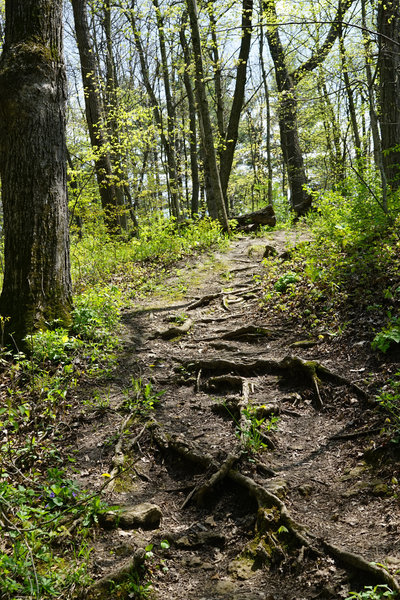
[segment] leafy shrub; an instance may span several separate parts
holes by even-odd
[[[297,282],[298,278],[297,274],[291,271],[288,271],[278,279],[274,286],[275,290],[279,292],[284,292],[288,289],[289,285]]]
[[[122,302],[122,294],[118,287],[112,285],[104,287],[97,286],[78,295],[75,301],[75,307],[72,314],[73,320],[72,331],[81,338],[88,340],[94,340],[99,341],[103,340],[112,334],[115,335],[115,331],[120,319],[120,309]]]
[[[393,344],[400,344],[400,317],[391,320],[390,324],[385,328],[375,335],[371,345],[373,350],[378,350],[384,353],[386,353]]]

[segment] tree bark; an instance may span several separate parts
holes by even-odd
[[[378,2],[378,23],[379,43],[379,53],[378,57],[380,94],[380,118],[383,156],[383,164],[387,182],[393,192],[397,191],[400,187],[400,49],[399,45],[400,33],[400,9],[398,0],[386,0]]]
[[[71,0],[74,15],[75,29],[81,65],[82,78],[84,89],[86,117],[91,144],[97,155],[95,161],[95,169],[102,206],[108,231],[113,234],[120,231],[123,208],[120,204],[121,200],[116,190],[110,154],[107,148],[107,137],[104,131],[104,112],[99,91],[99,83],[97,75],[97,66],[91,42],[87,14],[87,0]]]
[[[206,177],[208,176],[212,192],[212,201],[209,193],[207,194],[208,208],[211,217],[219,220],[224,228],[228,231],[230,230],[220,178],[219,170],[217,164],[215,147],[208,102],[205,88],[203,63],[201,43],[197,13],[197,5],[196,0],[186,0],[190,23],[196,73],[196,86],[203,141],[203,147],[205,158],[205,163]]]
[[[158,0],[152,0],[153,5],[156,13],[156,17],[159,40],[161,59],[161,68],[163,80],[167,112],[167,126],[168,138],[170,146],[175,148],[175,123],[176,119],[175,110],[172,99],[170,80],[165,39],[165,29],[164,18],[161,12]],[[180,220],[181,189],[179,177],[175,150],[171,156],[174,162],[170,166],[170,177],[169,186],[170,184],[172,213],[177,220]]]
[[[189,73],[191,58],[189,48],[185,36],[183,27],[187,23],[185,18],[179,32],[180,40],[184,56],[185,66],[183,75],[185,88],[188,100],[189,118],[189,128],[190,158],[192,185],[191,206],[191,216],[198,215],[199,211],[199,192],[200,188],[197,146],[196,119],[196,107],[195,98]]]
[[[21,2],[6,0],[6,22],[5,41],[0,62],[0,169],[4,215],[5,267],[3,287],[0,299],[0,312],[3,318],[8,320],[5,331],[19,344],[25,335],[38,328],[43,328],[56,321],[66,326],[70,323],[72,296],[69,256],[65,124],[66,81],[63,57],[62,26],[62,0],[25,0]]]
[[[247,71],[247,65],[250,49],[252,30],[252,22],[253,0],[243,0],[242,7],[242,21],[241,25],[242,33],[241,44],[239,53],[234,93],[233,98],[228,125],[224,140],[224,148],[221,154],[220,167],[220,175],[222,191],[225,199],[227,195],[227,189],[230,175],[232,168],[234,153],[238,137],[239,123],[244,99]]]
[[[311,206],[311,195],[306,191],[307,179],[302,152],[299,143],[297,119],[297,102],[295,86],[295,82],[287,67],[283,46],[276,25],[266,27],[266,35],[274,67],[279,96],[279,104],[278,113],[281,147],[284,161],[287,171],[291,207],[297,216],[305,215]],[[268,15],[268,20],[272,23],[277,23],[275,0],[265,0],[264,5]]]
[[[321,64],[329,53],[341,30],[343,16],[354,0],[339,0],[338,7],[331,26],[323,43],[312,54],[310,58],[290,73],[287,65],[283,46],[279,35],[275,0],[263,0],[263,5],[269,22],[266,32],[267,39],[274,65],[278,90],[280,95],[279,108],[279,122],[282,152],[287,171],[291,206],[298,217],[305,214],[311,206],[311,197],[305,189],[307,181],[302,153],[299,142],[297,120],[297,109],[296,86],[306,74],[312,71]]]
[[[136,3],[136,0],[132,0],[130,9],[126,11],[126,16],[131,26],[133,34],[135,46],[139,57],[140,67],[144,85],[149,98],[150,104],[153,111],[154,119],[159,128],[161,141],[167,159],[168,173],[168,182],[171,201],[171,211],[173,216],[178,218],[179,214],[176,209],[180,206],[180,194],[176,187],[178,185],[176,159],[175,147],[173,141],[169,136],[165,134],[162,116],[157,98],[152,85],[140,33],[134,12]]]

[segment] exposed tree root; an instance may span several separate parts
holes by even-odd
[[[129,562],[92,584],[81,597],[82,599],[89,600],[108,600],[111,589],[116,585],[121,584],[129,580],[132,576],[136,576],[140,567],[142,567],[145,561],[146,553],[143,548],[138,548]]]
[[[199,451],[194,445],[182,440],[177,436],[169,435],[162,431],[160,426],[154,422],[153,431],[154,439],[164,451],[171,450],[183,458],[204,468],[212,468],[216,470],[206,483],[194,490],[190,497],[194,497],[198,503],[202,504],[207,494],[211,492],[217,482],[226,477],[244,489],[256,500],[260,515],[265,510],[277,510],[279,514],[279,521],[286,529],[301,549],[300,554],[303,555],[305,548],[315,556],[322,556],[324,552],[319,548],[315,536],[292,518],[284,502],[275,494],[256,482],[251,478],[230,467],[239,459],[240,455],[232,454],[227,457],[223,464],[219,465],[212,457]],[[372,579],[386,584],[392,589],[399,592],[400,586],[396,579],[386,570],[373,563],[368,562],[360,556],[337,547],[321,539],[321,544],[325,552],[349,568],[369,573]],[[276,475],[270,470],[263,464],[258,462],[257,466],[270,472],[269,474]],[[267,513],[264,520],[272,517]]]
[[[319,382],[323,381],[339,385],[345,385],[357,394],[363,398],[367,398],[367,393],[351,381],[333,372],[317,361],[305,361],[298,357],[294,356],[287,356],[281,360],[269,359],[260,359],[250,362],[239,362],[220,359],[212,359],[208,360],[204,359],[193,361],[182,361],[187,370],[197,370],[201,368],[205,373],[233,373],[244,376],[259,375],[276,375],[293,382],[300,382],[305,384],[311,386],[314,391],[316,407],[321,409],[323,405],[319,387]]]
[[[233,331],[229,331],[221,335],[211,337],[205,339],[209,340],[220,339],[232,341],[251,341],[263,337],[271,337],[275,332],[269,329],[260,326],[252,325],[241,327]]]
[[[186,306],[186,310],[193,310],[195,309],[209,304],[214,300],[220,297],[221,293],[219,292],[217,293],[209,294],[202,297],[190,303],[190,304]]]
[[[224,461],[219,469],[209,478],[207,482],[202,485],[195,491],[194,498],[195,502],[200,506],[204,505],[206,499],[213,491],[216,485],[226,477],[233,466],[241,457],[241,453],[236,454],[229,454],[225,461]]]
[[[365,559],[358,555],[347,551],[329,543],[324,540],[323,545],[325,548],[332,556],[345,565],[370,574],[375,579],[379,582],[385,583],[394,591],[400,592],[400,586],[398,582],[388,571],[374,563],[366,561]]]
[[[106,492],[112,492],[115,486],[116,478],[123,466],[125,458],[124,453],[122,449],[124,440],[124,432],[129,422],[132,418],[132,414],[129,414],[123,422],[120,428],[118,441],[116,445],[113,457],[111,462],[112,468],[110,474],[110,479],[105,489]]]

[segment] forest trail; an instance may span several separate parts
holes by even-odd
[[[346,598],[358,586],[386,582],[391,588],[400,587],[395,573],[400,569],[400,521],[397,499],[388,492],[393,473],[373,452],[373,439],[381,427],[359,380],[364,367],[336,346],[320,348],[317,340],[300,338],[298,333],[270,320],[260,306],[262,257],[266,244],[274,246],[279,254],[298,240],[295,233],[276,232],[266,239],[237,238],[226,252],[219,251],[183,265],[179,271],[166,279],[163,294],[148,298],[124,315],[124,348],[116,378],[102,393],[109,405],[83,411],[65,447],[75,448],[75,468],[83,488],[97,491],[111,473],[104,497],[111,504],[131,506],[147,503],[143,527],[120,516],[114,529],[112,513],[94,540],[92,572],[98,579],[118,570],[140,549],[153,544],[152,557],[146,559],[147,580],[152,582],[151,598],[166,600],[288,600]],[[89,590],[91,597],[138,597],[130,587],[125,594],[99,587]],[[134,418],[139,396],[148,406],[141,419]],[[279,418],[268,425],[271,414]]]

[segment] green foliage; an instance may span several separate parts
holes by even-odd
[[[23,484],[14,484],[12,476],[3,468],[0,474],[0,503],[3,508],[3,542],[0,552],[0,567],[2,574],[0,581],[0,594],[2,598],[11,600],[17,597],[26,597],[38,599],[63,596],[77,585],[88,584],[87,566],[90,552],[86,539],[86,527],[90,526],[105,507],[98,498],[80,490],[76,484],[65,476],[64,472],[54,468],[49,468],[45,478],[38,472]],[[83,524],[80,533],[72,540],[68,532],[69,524],[78,520]],[[61,539],[65,540],[61,547],[59,543]]]
[[[265,267],[264,290],[264,302],[268,310],[287,312],[287,316],[301,320],[306,329],[314,328],[328,330],[334,333],[341,332],[351,311],[357,312],[374,310],[374,314],[382,313],[396,303],[398,294],[392,290],[400,274],[400,245],[397,235],[398,223],[393,223],[393,218],[384,214],[379,205],[367,189],[354,181],[348,181],[345,188],[346,195],[337,191],[329,191],[314,199],[315,211],[304,220],[310,240],[298,242],[294,248],[290,248],[290,258],[284,261],[278,258],[268,258],[263,261]],[[389,328],[376,338],[375,346],[381,350],[397,338],[397,321],[393,320]],[[299,235],[303,231],[301,222],[298,226]]]
[[[345,600],[381,600],[382,598],[393,599],[397,597],[397,593],[393,591],[386,585],[378,585],[374,586],[365,586],[362,592],[350,592],[350,596]]]
[[[400,371],[395,374],[394,378],[389,380],[385,385],[377,396],[377,400],[382,408],[388,413],[389,417],[388,421],[391,427],[394,431],[394,441],[399,442],[400,440]]]
[[[286,292],[289,287],[290,284],[294,284],[298,281],[298,277],[296,273],[292,271],[288,271],[278,279],[278,280],[274,285],[275,290],[279,292]]]
[[[267,419],[265,417],[259,418],[257,415],[257,407],[249,406],[242,411],[245,419],[245,424],[241,426],[240,424],[236,422],[237,426],[236,435],[244,440],[244,444],[247,450],[255,453],[267,447],[263,437],[263,430],[268,431],[276,430],[280,418],[272,415]]]
[[[136,379],[132,375],[131,380],[131,386],[127,389],[123,391],[125,398],[123,405],[124,410],[146,417],[151,412],[152,412],[159,403],[162,396],[165,392],[163,391],[155,392],[150,382],[145,383],[141,378]]]
[[[390,318],[389,324],[376,334],[372,342],[372,349],[381,351],[382,353],[386,353],[393,344],[400,344],[400,317],[396,318]]]
[[[78,295],[75,301],[75,306],[72,314],[73,320],[72,331],[81,338],[88,340],[101,341],[105,341],[111,336],[115,336],[115,332],[120,320],[120,310],[122,303],[122,294],[118,287],[114,285],[108,286],[97,286]]]
[[[100,225],[96,226],[95,233],[86,233],[81,240],[75,239],[72,245],[71,254],[73,278],[77,289],[85,289],[89,286],[111,282],[122,287],[127,284],[132,288],[138,290],[147,283],[150,275],[149,263],[157,261],[157,272],[164,265],[170,264],[186,255],[206,249],[217,244],[225,246],[227,242],[227,237],[222,231],[219,223],[207,218],[199,220],[188,220],[183,225],[179,225],[172,219],[157,218],[140,226],[137,237],[128,240],[111,238]]]

